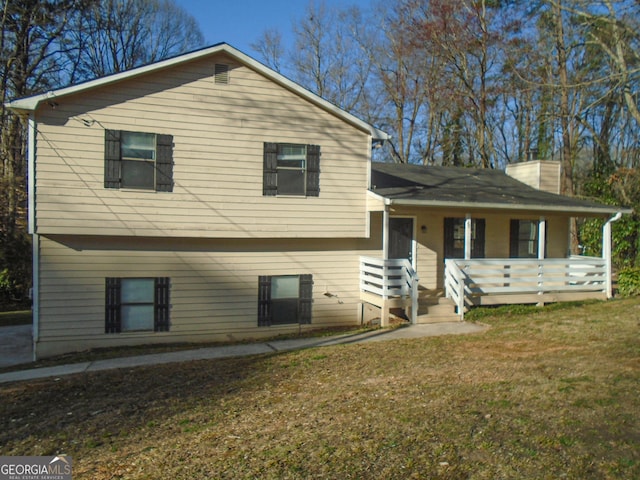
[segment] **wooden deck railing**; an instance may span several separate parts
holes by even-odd
[[[384,309],[388,308],[388,299],[409,299],[411,303],[411,321],[415,324],[418,311],[418,287],[419,279],[410,262],[405,259],[384,260],[379,258],[369,257],[360,257],[360,286],[361,292],[370,294],[381,299],[380,306]]]
[[[591,257],[573,257],[565,259],[475,259],[469,260],[449,259],[445,260],[445,294],[454,301],[461,319],[463,319],[465,310],[474,305],[487,305],[521,303],[543,303],[591,298],[606,298],[607,282],[607,272],[605,259]]]

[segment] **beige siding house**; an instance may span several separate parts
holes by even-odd
[[[435,321],[459,315],[474,302],[461,303],[447,289],[447,258],[566,258],[569,216],[612,216],[617,210],[553,195],[540,199],[536,189],[512,180],[527,191],[513,205],[498,201],[476,203],[460,198],[444,201],[423,196],[430,190],[427,167],[371,165],[371,147],[388,139],[385,133],[329,103],[226,44],[218,45],[115,75],[8,103],[8,107],[29,121],[29,225],[34,247],[34,345],[37,358],[82,349],[144,343],[222,341],[261,337],[340,325],[356,325],[375,317],[386,323],[391,312],[415,321]],[[437,317],[432,296],[439,297],[448,315]],[[607,297],[605,279],[588,293]],[[535,176],[533,164],[525,167],[527,178]],[[527,192],[537,199],[533,204],[524,201]],[[584,268],[599,270],[601,262]]]

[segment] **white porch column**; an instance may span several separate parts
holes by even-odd
[[[545,217],[540,217],[538,225],[538,259],[545,259],[546,235],[546,221]]]
[[[385,203],[383,215],[383,260],[388,260],[389,256],[389,229],[390,207],[389,205]],[[381,327],[385,327],[389,326],[390,316],[390,309],[388,303],[388,298],[385,290],[381,310]],[[383,270],[386,279],[386,265]]]
[[[613,294],[612,285],[612,229],[611,224],[621,218],[622,214],[623,213],[619,212],[617,214],[606,222],[603,227],[603,237],[602,254],[606,267],[606,290],[607,298],[612,298]]]
[[[389,228],[390,208],[388,204],[385,204],[384,208],[383,217],[383,259],[386,260],[389,258]]]
[[[471,258],[471,254],[472,232],[472,219],[470,214],[466,214],[465,219],[465,234],[464,255],[464,259],[467,260]]]

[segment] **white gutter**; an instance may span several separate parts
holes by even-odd
[[[602,254],[606,267],[606,288],[607,298],[613,298],[613,286],[612,277],[613,273],[612,268],[612,223],[618,221],[622,216],[622,212],[618,212],[603,225],[603,241]]]
[[[550,205],[489,203],[477,202],[441,201],[401,199],[391,199],[376,193],[373,193],[377,196],[384,199],[385,205],[412,206],[435,207],[462,209],[471,209],[478,210],[482,209],[501,210],[519,211],[526,210],[533,210],[550,211],[568,214],[572,216],[587,215],[611,215],[614,210],[609,208],[590,207],[578,208],[567,206]],[[624,209],[619,212],[621,213],[632,214],[632,209]]]

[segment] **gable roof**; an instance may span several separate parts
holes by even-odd
[[[36,110],[41,102],[86,91],[161,70],[177,66],[184,63],[223,53],[281,86],[361,130],[370,133],[374,140],[389,140],[389,135],[338,107],[287,78],[226,43],[220,43],[215,45],[126,71],[102,77],[74,85],[11,101],[6,103],[6,107],[18,113],[28,113]]]
[[[579,216],[613,215],[618,212],[631,213],[630,209],[606,205],[573,197],[558,195],[533,188],[507,175],[502,170],[464,168],[383,163],[372,163],[371,191],[384,199],[386,203],[391,205],[422,206],[504,210],[534,210],[543,213],[549,211]]]

